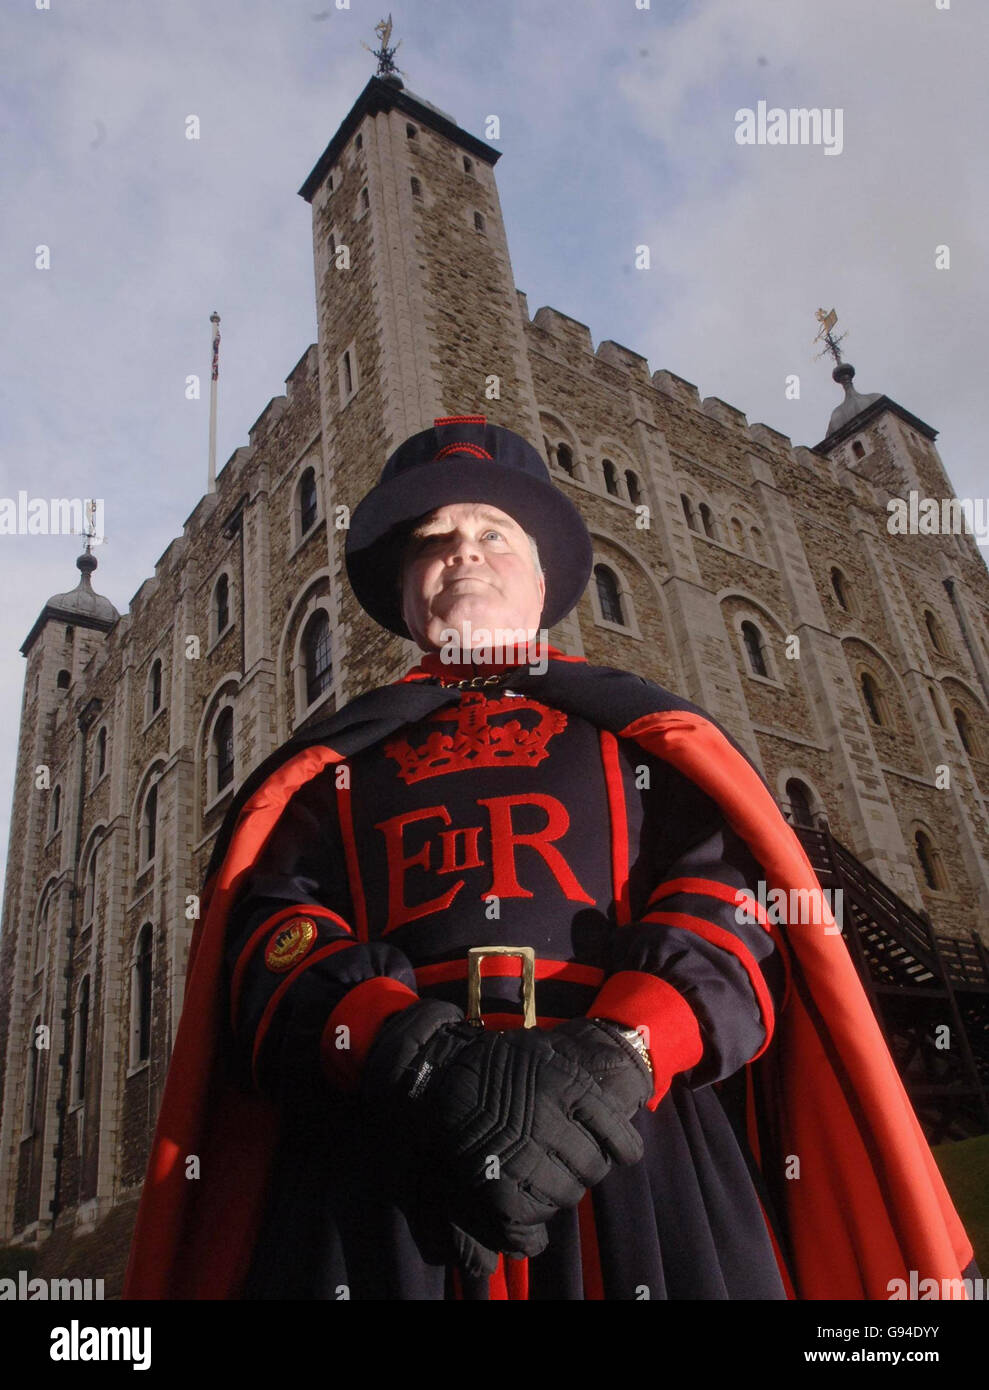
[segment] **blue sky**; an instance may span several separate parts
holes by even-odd
[[[810,446],[821,440],[839,393],[813,343],[816,308],[836,306],[861,391],[882,391],[941,431],[938,444],[958,496],[986,495],[986,265],[989,6],[969,0],[827,0],[631,0],[507,0],[467,6],[446,0],[398,0],[390,6],[405,84],[481,137],[489,113],[502,118],[496,172],[516,281],[533,313],[545,303],[589,325],[594,345],[610,337],[765,423]],[[384,6],[333,0],[171,0],[165,5],[30,0],[6,11],[0,106],[2,148],[0,496],[104,497],[106,529],[94,585],[123,611],[206,488],[208,403],[183,398],[187,374],[209,375],[209,312],[223,316],[217,464],[221,467],[316,335],[309,208],[296,192],[375,67],[366,50]],[[0,853],[6,848],[24,664],[18,649],[47,597],[76,584],[74,537],[0,535],[0,644]],[[758,104],[843,109],[843,150],[735,144],[735,110]],[[651,247],[651,270],[633,269],[634,247]],[[934,269],[935,246],[950,246],[951,270]],[[51,269],[34,269],[37,245],[51,246]],[[801,399],[786,400],[783,382],[800,375]],[[188,114],[200,117],[201,139],[184,138]]]

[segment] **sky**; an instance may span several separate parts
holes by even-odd
[[[516,283],[533,313],[546,304],[588,325],[594,345],[611,338],[741,410],[807,446],[819,443],[841,395],[815,345],[816,309],[836,307],[859,391],[881,391],[939,431],[938,446],[957,497],[986,497],[986,270],[989,7],[983,0],[495,0],[468,6],[448,0],[394,0],[389,11],[354,0],[173,0],[158,6],[95,0],[24,0],[5,9],[0,79],[0,497],[103,498],[103,534],[93,586],[123,612],[207,487],[210,312],[222,315],[217,467],[223,466],[316,335],[310,208],[296,193],[373,71],[374,24],[390,12],[404,84],[481,138],[489,114],[500,116],[496,174]],[[0,854],[6,850],[25,661],[18,650],[49,595],[75,587],[78,537],[0,534]],[[737,112],[760,106],[841,112],[841,144],[739,144]],[[186,377],[201,376],[203,398],[186,400]],[[649,247],[649,269],[636,268],[636,247]],[[200,139],[186,139],[188,116],[198,117]],[[788,400],[785,382],[796,373],[801,394]]]

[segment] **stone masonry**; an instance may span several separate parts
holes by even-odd
[[[300,191],[311,205],[319,341],[310,345],[187,520],[121,616],[70,594],[48,600],[22,649],[26,661],[0,953],[0,1244],[39,1246],[37,1271],[106,1277],[108,1295],[119,1291],[130,1228],[181,1007],[188,944],[212,841],[235,786],[301,724],[406,671],[418,649],[376,627],[350,594],[342,555],[350,511],[375,482],[390,450],[440,415],[478,412],[531,438],[587,521],[595,547],[595,573],[577,609],[549,638],[592,662],[633,670],[697,702],[735,734],[787,809],[796,779],[813,812],[876,873],[946,934],[989,933],[979,906],[989,892],[989,574],[971,535],[891,535],[886,503],[892,497],[953,495],[930,428],[885,396],[858,397],[845,367],[845,397],[820,445],[807,449],[744,414],[611,340],[594,348],[586,326],[547,306],[533,314],[515,286],[494,174],[497,151],[394,81],[372,77]],[[305,633],[321,609],[329,616],[333,682],[310,704],[305,680]],[[216,731],[233,711],[234,779],[219,791]],[[142,1058],[138,996],[142,951],[151,960],[150,1040]],[[300,484],[310,468],[316,482],[317,517],[303,532]],[[144,826],[151,788],[156,804],[154,854],[148,857]]]

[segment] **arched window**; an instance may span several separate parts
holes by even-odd
[[[90,977],[87,973],[80,983],[77,998],[73,1044],[72,1102],[82,1102],[85,1097],[86,1065],[88,1056],[90,1009]]]
[[[852,445],[852,452],[855,459],[861,459],[865,454],[865,447],[859,440],[855,440]]]
[[[215,633],[217,637],[224,632],[230,622],[229,601],[229,583],[228,576],[224,573],[219,576],[214,591],[214,615]]]
[[[50,833],[53,834],[59,830],[60,826],[61,800],[61,790],[60,785],[56,784],[52,791],[50,829]]]
[[[58,689],[65,689],[69,687],[71,678],[70,673],[67,669],[62,669],[58,671],[56,683]]]
[[[929,836],[922,830],[918,829],[915,833],[914,840],[915,852],[927,887],[935,891],[943,890],[944,884],[938,854],[933,845]]]
[[[843,573],[837,567],[833,567],[830,572],[831,584],[836,600],[841,608],[846,611],[850,611]]]
[[[349,397],[353,393],[354,389],[353,371],[350,350],[346,349],[342,356],[342,361],[345,397]]]
[[[410,184],[411,193],[413,197],[421,199],[422,195],[421,181],[416,177],[411,177]]]
[[[482,213],[475,210],[474,213],[474,226],[476,231],[480,232],[484,232],[485,228],[485,220]]]
[[[929,610],[924,610],[924,622],[931,642],[935,650],[941,655],[947,655],[947,650],[941,628],[933,613]]]
[[[968,716],[962,708],[954,707],[952,712],[958,736],[966,753],[971,757],[979,756]]]
[[[98,858],[99,844],[92,848],[87,864],[84,883],[82,924],[84,928],[92,922],[95,910]]]
[[[716,539],[715,530],[715,523],[711,509],[707,503],[701,503],[698,509],[704,533],[708,538]]]
[[[598,598],[602,616],[605,620],[625,626],[625,620],[623,615],[619,582],[613,571],[603,564],[594,565],[594,573]]]
[[[159,657],[152,662],[149,672],[146,699],[146,721],[161,707],[162,679],[162,663]]]
[[[617,472],[615,465],[612,460],[606,458],[602,460],[602,465],[607,493],[613,496],[619,496]]]
[[[792,778],[786,782],[785,791],[790,811],[792,823],[797,826],[813,827],[814,822],[811,806],[812,801],[809,789],[800,779]]]
[[[102,726],[97,734],[96,747],[96,765],[97,779],[103,776],[106,770],[107,736],[107,731],[106,726]]]
[[[142,813],[140,858],[141,866],[145,865],[154,858],[156,847],[158,803],[158,784],[154,782],[147,792]]]
[[[416,139],[418,134],[417,128],[412,123],[407,123],[406,128],[406,134],[408,139]]]
[[[641,505],[641,491],[637,475],[631,470],[625,470],[625,477],[626,485],[631,503],[636,506]]]
[[[884,722],[881,696],[875,680],[869,673],[865,672],[861,677],[861,687],[863,699],[866,705],[870,718],[875,725],[882,726]]]
[[[311,705],[326,691],[333,686],[333,673],[331,639],[329,617],[324,609],[318,609],[307,625],[303,638],[305,665],[307,705]]]
[[[41,1025],[41,1017],[39,1013],[33,1020],[28,1041],[28,1049],[23,1117],[23,1130],[25,1134],[35,1132],[40,1063],[40,1050],[38,1046],[39,1032]]]
[[[151,1037],[153,941],[153,931],[150,923],[144,923],[139,934],[131,971],[131,1034],[130,1065],[135,1066],[149,1058]]]
[[[732,539],[733,544],[737,550],[744,551],[745,545],[745,540],[744,529],[740,521],[736,518],[732,518],[730,524]]]
[[[234,775],[234,723],[232,707],[226,706],[216,720],[213,737],[216,766],[216,789],[217,794],[233,781]]]
[[[36,973],[43,969],[46,962],[49,930],[49,920],[51,904],[51,898],[47,897],[38,919],[34,945],[34,969]]]
[[[754,622],[744,621],[741,625],[741,632],[745,649],[751,672],[758,676],[768,678],[768,672],[764,657],[760,632]]]
[[[318,507],[315,474],[313,467],[307,467],[300,478],[298,495],[299,503],[299,517],[300,537],[305,535],[316,522]],[[348,382],[347,390],[353,389]]]
[[[565,472],[572,477],[574,476],[574,467],[572,451],[567,444],[562,442],[557,445],[556,454],[558,466]]]
[[[363,146],[363,136],[361,132],[357,132],[354,142],[355,150],[361,150]]]
[[[696,532],[698,528],[691,501],[686,494],[681,493],[680,498],[685,519],[689,529]]]

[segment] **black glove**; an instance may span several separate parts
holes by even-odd
[[[368,1056],[364,1071],[364,1093],[370,1110],[395,1141],[400,1134],[415,1152],[419,1177],[418,1206],[428,1205],[430,1193],[443,1194],[453,1224],[488,1247],[531,1256],[546,1247],[545,1223],[558,1209],[577,1205],[585,1189],[602,1180],[614,1160],[628,1164],[642,1157],[642,1140],[627,1120],[634,1090],[643,1100],[651,1091],[647,1073],[636,1053],[589,1020],[578,1020],[554,1043],[557,1030],[523,1029],[493,1032],[463,1021],[459,1008],[436,1001],[425,1001],[386,1020]],[[585,1063],[599,1068],[607,1089],[600,1085]],[[618,1083],[629,1062],[633,1069]]]
[[[604,1024],[597,1020],[581,1016],[559,1023],[549,1035],[554,1049],[565,1054],[585,1067],[598,1083],[611,1105],[629,1120],[653,1092],[654,1082],[649,1068],[634,1046],[619,1034],[620,1024]]]
[[[463,1011],[455,1005],[436,1000],[424,1000],[387,1019],[367,1056],[362,1079],[362,1101],[382,1158],[382,1174],[403,1211],[423,1258],[432,1263],[458,1263],[471,1275],[491,1274],[497,1266],[499,1249],[517,1255],[536,1255],[545,1247],[547,1239],[543,1226],[516,1229],[496,1221],[490,1213],[478,1209],[477,1197],[465,1194],[451,1166],[444,1134],[430,1131],[424,1110],[409,1097],[439,1063],[437,1058],[478,1042],[481,1030],[465,1022]],[[485,1246],[458,1223],[458,1214],[490,1242]]]

